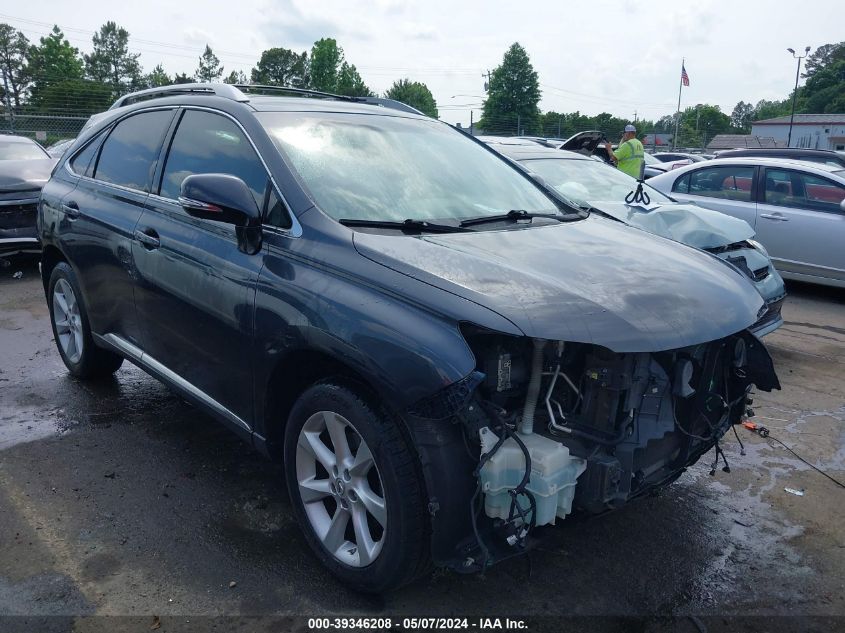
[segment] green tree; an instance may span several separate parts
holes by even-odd
[[[51,32],[48,36],[40,38],[38,45],[30,46],[28,56],[29,60],[26,71],[31,80],[30,93],[30,103],[34,106],[40,108],[46,107],[44,100],[47,88],[53,85],[68,81],[82,80],[84,75],[84,63],[77,49],[70,44],[58,26],[54,26]]]
[[[226,78],[224,78],[223,82],[229,84],[248,84],[249,80],[244,72],[240,70],[236,71],[232,70]]]
[[[750,103],[746,103],[743,101],[739,101],[736,105],[733,110],[730,118],[732,127],[738,132],[748,134],[750,131],[754,113],[754,106]]]
[[[199,60],[199,64],[195,72],[196,81],[201,82],[215,82],[220,80],[224,72],[224,68],[220,65],[220,61],[207,43],[205,49]]]
[[[826,44],[819,47],[811,54],[806,59],[804,72],[802,76],[809,79],[817,73],[836,61],[845,61],[845,42],[833,44]]]
[[[364,82],[357,70],[354,64],[350,64],[345,61],[343,61],[338,72],[337,83],[334,91],[338,94],[342,95],[364,97],[375,95]]]
[[[262,52],[261,57],[255,68],[251,70],[252,83],[293,87],[307,86],[309,82],[309,61],[307,51],[299,54],[292,50],[284,48],[272,48]]]
[[[81,78],[53,82],[40,89],[38,96],[38,106],[41,111],[48,113],[72,112],[79,115],[89,115],[106,110],[114,100],[111,86],[103,83]]]
[[[8,86],[10,100],[15,107],[19,107],[23,99],[29,80],[26,70],[26,62],[28,50],[30,45],[29,41],[23,33],[14,29],[11,25],[3,23],[0,27],[0,67],[5,75]],[[6,86],[0,83],[0,94],[4,94]]]
[[[419,110],[430,117],[438,118],[437,104],[431,92],[424,83],[411,81],[410,79],[401,79],[394,82],[385,94],[386,98],[392,99],[406,104]]]
[[[192,76],[189,76],[185,73],[178,73],[174,75],[173,84],[183,84],[194,83],[196,79]]]
[[[150,88],[165,86],[174,83],[168,74],[164,70],[162,65],[158,64],[151,72],[147,74],[144,80],[145,85]]]
[[[315,42],[311,50],[310,61],[310,87],[314,89],[333,93],[337,89],[338,77],[341,65],[344,60],[343,50],[333,38],[323,38]]]
[[[754,107],[753,117],[752,121],[756,121],[773,118],[790,114],[791,106],[791,100],[787,99],[780,101],[772,101],[763,99],[758,102]]]
[[[115,97],[138,88],[142,83],[142,77],[140,65],[138,59],[141,55],[129,52],[129,32],[112,21],[107,21],[93,37],[93,50],[91,54],[84,55],[87,76],[94,81],[109,85]]]
[[[486,132],[494,134],[531,134],[539,132],[540,128],[539,110],[538,105],[541,95],[538,76],[531,63],[528,54],[521,45],[515,43],[506,51],[501,64],[491,74],[488,92],[483,108],[483,119],[478,123]]]
[[[845,41],[837,44],[827,44],[821,47],[807,59],[806,84],[799,89],[797,111],[812,113],[829,113],[845,111]]]

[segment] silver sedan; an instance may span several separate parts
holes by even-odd
[[[674,170],[648,180],[650,185],[676,199],[719,211],[747,221],[756,231],[757,238],[767,249],[776,267],[785,278],[841,287],[845,287],[845,170],[832,166],[806,162],[755,158],[736,158],[696,164]]]

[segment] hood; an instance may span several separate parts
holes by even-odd
[[[663,237],[677,241],[699,249],[713,249],[744,241],[753,238],[755,232],[746,221],[712,210],[689,204],[665,204],[646,207],[618,202],[589,202],[594,207],[624,223]]]
[[[360,232],[354,234],[354,245],[360,254],[380,264],[491,309],[511,321],[527,336],[601,345],[617,352],[644,352],[674,349],[722,338],[753,325],[764,302],[745,275],[712,255],[642,232],[632,235],[633,229],[604,218],[592,217],[581,221],[529,228],[414,237]]]
[[[0,160],[0,192],[7,192],[33,190],[40,190],[49,179],[52,170],[58,159],[53,158],[45,158],[43,159],[17,160]]]
[[[603,133],[599,131],[585,131],[574,135],[568,139],[558,148],[588,155],[592,154],[605,137]]]

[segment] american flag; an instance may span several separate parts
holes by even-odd
[[[688,75],[683,64],[682,65],[681,80],[683,85],[688,87],[690,84]]]

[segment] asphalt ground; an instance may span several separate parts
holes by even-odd
[[[445,616],[772,616],[770,630],[833,630],[845,625],[845,492],[776,443],[741,430],[745,457],[731,432],[723,444],[733,472],[709,476],[710,453],[663,493],[594,519],[565,521],[546,531],[543,545],[531,555],[506,561],[482,576],[463,576],[440,571],[386,597],[361,596],[340,585],[316,562],[293,520],[281,469],[137,368],[126,362],[111,381],[84,385],[67,374],[53,343],[46,304],[35,264],[19,260],[0,272],[0,616],[0,630],[113,630],[120,628],[91,616],[134,616],[146,631],[209,616],[257,617],[286,615]],[[845,291],[790,283],[783,328],[765,338],[783,385],[781,392],[755,394],[756,420],[808,461],[842,481],[845,472]],[[701,621],[691,617],[688,630],[700,630]],[[231,621],[219,630],[238,629]]]

